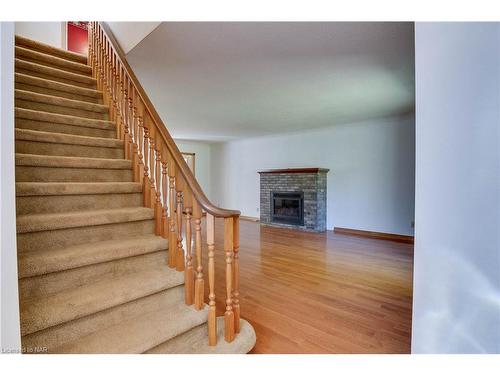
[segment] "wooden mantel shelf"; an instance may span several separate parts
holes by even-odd
[[[288,173],[325,173],[329,172],[329,169],[323,168],[289,168],[287,169],[273,169],[260,171],[257,173],[262,174],[269,174]]]

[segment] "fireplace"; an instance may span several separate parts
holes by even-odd
[[[320,168],[296,168],[292,169],[278,169],[259,171],[260,177],[260,221],[262,225],[268,225],[320,232],[326,230],[326,212],[327,204],[326,195],[328,169]]]
[[[276,192],[272,191],[271,196],[272,207],[271,218],[272,222],[286,224],[295,225],[304,226],[304,196],[303,192]]]

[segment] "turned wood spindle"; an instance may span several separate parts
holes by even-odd
[[[113,113],[111,120],[115,123],[117,122],[119,113],[118,114],[118,109],[116,99],[116,55],[112,52],[110,64],[111,86],[111,91],[112,97],[111,97]]]
[[[214,242],[215,234],[215,217],[207,213],[206,218],[207,239],[208,253],[208,269],[209,291],[209,300],[208,323],[208,328],[209,346],[215,346],[217,343],[217,322],[216,313],[215,290],[215,262],[214,258],[215,254],[215,246]]]
[[[186,262],[184,274],[185,280],[185,303],[188,305],[192,305],[194,302],[194,274],[192,258],[192,214],[193,210],[192,197],[191,191],[185,186],[184,195],[185,227],[186,251]]]
[[[232,342],[234,339],[234,314],[232,308],[232,267],[233,245],[233,217],[224,218],[224,244],[226,268],[226,309],[224,317],[225,326],[224,331],[225,342]]]
[[[125,158],[130,160],[130,116],[128,108],[128,92],[127,88],[128,84],[128,77],[124,74],[123,81],[123,97],[124,121],[124,138]]]
[[[169,238],[168,236],[169,244],[169,255],[168,264],[170,268],[176,268],[177,244],[177,238],[175,232],[175,224],[176,220],[175,215],[175,178],[176,170],[175,165],[173,159],[169,153],[168,158],[168,164],[169,186]]]
[[[102,44],[102,32],[100,29],[98,33],[97,48],[98,69],[97,78],[97,89],[100,90],[102,89],[102,68],[103,70],[102,63],[102,48],[101,50]]]
[[[149,207],[153,209],[155,208],[156,198],[156,186],[155,181],[156,183],[155,174],[156,170],[155,155],[156,132],[156,128],[154,123],[152,121],[152,125],[149,130],[149,154],[150,152],[149,159],[149,166],[150,188],[150,192],[149,190],[150,197],[149,199],[150,205]]]
[[[136,98],[136,93],[135,89],[131,89],[132,102],[132,106],[133,128],[133,145],[132,143],[133,156],[132,160],[133,164],[133,171],[134,181],[137,182],[140,180],[140,175],[139,152],[139,124],[137,107]]]
[[[144,159],[143,155],[144,137],[144,129],[143,124],[144,112],[144,108],[140,99],[139,99],[137,103],[138,107],[138,122],[137,120],[138,126],[138,165],[139,163],[138,169],[138,173],[139,177],[138,182],[143,183],[144,171]]]
[[[181,174],[177,172],[176,179],[176,187],[177,209],[176,207],[177,225],[176,227],[177,231],[177,243],[176,266],[176,271],[184,271],[185,267],[185,261],[183,248],[182,225],[183,208],[184,188],[184,180]]]
[[[104,104],[108,105],[109,114],[109,118],[112,120],[113,119],[112,100],[113,91],[112,88],[111,63],[111,56],[112,50],[109,42],[107,41],[106,40],[105,49],[105,54],[106,76],[107,98]]]
[[[168,186],[167,188],[168,180],[168,173],[167,168],[168,164],[167,151],[165,147],[162,153],[162,200],[163,200],[161,220],[161,236],[168,239],[168,232],[169,234],[168,227]]]
[[[123,102],[124,83],[123,82],[123,70],[120,63],[117,68],[118,71],[117,76],[118,83],[117,81],[117,94],[116,92],[117,98],[118,106],[120,114],[119,118],[119,122],[117,125],[117,135],[118,139],[123,140],[124,138],[124,125],[126,121],[125,116]],[[126,153],[125,144],[124,146],[124,153]]]
[[[104,86],[103,95],[103,101],[106,106],[108,104],[108,100],[110,89],[109,85],[108,84],[108,78],[107,53],[108,43],[106,39],[103,42],[103,48],[102,46],[103,56],[103,82]]]
[[[115,109],[115,118],[112,120],[115,124],[117,132],[117,136],[120,140],[120,124],[122,121],[122,115],[119,101],[120,99],[119,88],[120,82],[120,78],[118,70],[119,62],[115,57],[113,60],[113,65],[112,69],[113,75],[113,105]]]
[[[161,169],[161,150],[158,146],[158,141],[156,144],[156,165],[155,170],[156,184],[155,207],[154,206],[155,212],[155,234],[161,237],[162,233],[162,213],[161,190],[161,176],[162,178]]]
[[[201,208],[198,202],[193,197],[193,215],[195,223],[195,242],[196,264],[195,294],[194,297],[194,306],[196,310],[201,310],[204,306],[204,281],[203,276],[202,253],[202,242],[201,223],[202,213]]]
[[[234,327],[235,333],[240,333],[240,315],[239,292],[239,217],[237,216],[233,218],[233,245],[234,249],[233,258],[233,286],[232,301],[234,316]]]
[[[130,79],[127,79],[128,87],[128,92],[127,99],[128,109],[129,131],[128,147],[129,153],[129,159],[132,159],[134,165],[136,165],[136,161],[134,158],[134,149],[133,144],[134,146],[135,129],[135,125],[133,109],[133,96],[132,98],[133,85]]]
[[[144,162],[143,185],[143,203],[144,207],[150,207],[151,204],[150,199],[150,187],[149,182],[150,184],[149,175],[149,155],[148,151],[149,143],[149,130],[147,120],[147,116],[144,116],[144,121],[143,125],[144,137],[143,147],[144,151]]]

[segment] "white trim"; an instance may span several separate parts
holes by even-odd
[[[68,22],[66,21],[61,23],[61,27],[62,31],[61,33],[62,37],[61,45],[63,49],[68,50]]]

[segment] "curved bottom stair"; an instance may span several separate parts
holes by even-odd
[[[245,320],[241,319],[240,331],[236,336],[233,342],[229,343],[225,342],[223,329],[224,323],[224,317],[217,317],[217,346],[208,346],[208,329],[206,324],[201,325],[190,330],[172,339],[145,352],[147,354],[246,354],[254,347],[256,340],[255,332],[252,326]]]

